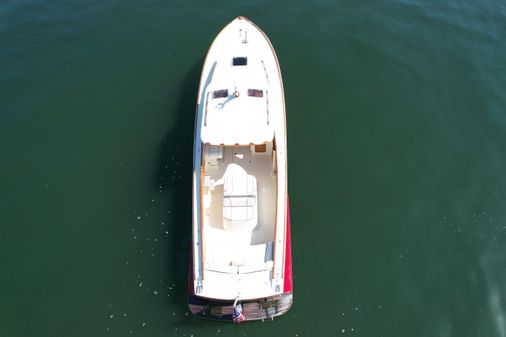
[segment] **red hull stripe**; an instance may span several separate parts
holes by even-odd
[[[287,213],[286,232],[286,237],[285,260],[284,281],[284,285],[283,292],[285,293],[293,291],[293,286],[292,265],[291,246],[290,223],[290,209],[288,196],[287,195],[286,215]]]

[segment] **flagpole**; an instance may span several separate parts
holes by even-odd
[[[242,311],[242,307],[240,304],[238,305],[239,298],[239,294],[238,294],[234,301],[232,313],[233,322],[235,323],[239,323],[245,320],[246,319]]]

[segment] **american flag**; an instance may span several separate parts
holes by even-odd
[[[232,316],[234,324],[235,323],[239,323],[245,320],[246,319],[243,313],[242,312],[242,308],[240,304],[237,304],[237,300],[236,303],[234,303]]]

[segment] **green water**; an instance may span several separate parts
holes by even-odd
[[[469,336],[506,337],[506,4],[502,1],[381,0],[377,1],[107,1],[3,0],[0,4],[0,337],[121,336]],[[233,325],[192,318],[185,304],[191,221],[191,184],[193,121],[200,69],[207,49],[220,28],[240,14],[249,17],[265,31],[276,48],[284,76],[286,94],[295,299],[290,313],[273,321]]]

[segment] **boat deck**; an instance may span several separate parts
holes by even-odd
[[[226,270],[228,266],[243,267],[262,264],[272,260],[272,242],[274,238],[274,230],[276,211],[276,197],[275,186],[276,180],[274,170],[272,150],[261,153],[255,152],[255,146],[224,146],[220,158],[211,163],[207,161],[204,171],[204,188],[203,192],[204,218],[203,240],[205,244],[204,263],[208,265],[221,266],[220,272],[235,272]],[[223,206],[225,185],[224,181],[230,164],[238,166],[248,174],[256,178],[256,192],[257,214],[256,225],[252,224],[252,230],[228,230],[224,220]]]

